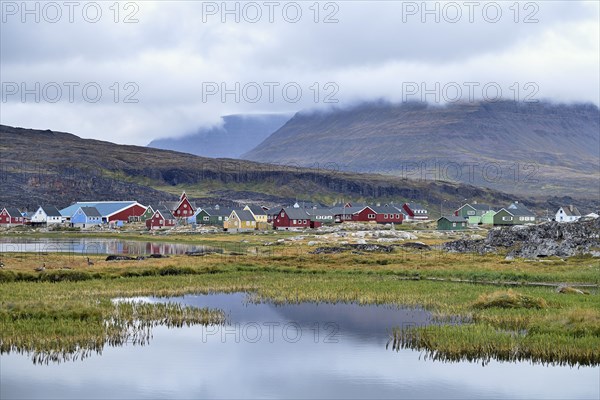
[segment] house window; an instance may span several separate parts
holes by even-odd
[[[203,221],[209,221],[209,217],[208,216],[204,216],[203,219]]]
[[[184,204],[184,208],[187,208],[187,204]]]
[[[294,224],[296,224],[297,223],[295,219],[291,222]]]
[[[396,214],[396,219],[399,219],[400,217],[400,215],[398,214]]]
[[[388,214],[384,214],[384,219],[388,219]]]
[[[467,215],[473,216],[475,215],[475,211],[473,211],[469,210],[468,212],[467,210]]]
[[[368,218],[370,219],[374,219],[375,218],[375,214],[368,214]]]
[[[159,220],[159,224],[162,225],[164,224],[164,220],[160,219],[162,220]]]
[[[307,222],[307,220],[303,220],[303,222],[301,223],[306,224]]]
[[[512,221],[512,217],[508,216],[503,216],[502,219],[504,221]]]

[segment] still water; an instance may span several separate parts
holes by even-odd
[[[525,362],[509,363],[491,362],[483,366],[479,363],[446,363],[428,360],[422,353],[411,350],[391,351],[386,345],[391,327],[432,323],[431,316],[424,310],[350,304],[324,304],[306,303],[294,305],[257,304],[249,302],[246,293],[185,296],[165,299],[141,298],[126,301],[175,302],[190,305],[222,309],[228,316],[227,325],[170,329],[163,327],[155,328],[149,344],[142,346],[130,344],[120,347],[105,347],[102,353],[79,361],[34,365],[30,355],[8,354],[0,358],[0,398],[7,398],[322,398],[517,398],[598,399],[600,395],[600,368],[547,366]]]
[[[188,251],[200,251],[207,248],[205,246],[182,243],[155,242],[115,239],[93,238],[78,238],[74,239],[64,238],[0,238],[0,254],[9,252],[20,253],[24,252],[41,253],[54,253],[56,252],[65,253],[95,255],[100,254],[139,255],[159,254],[170,255],[183,254]]]

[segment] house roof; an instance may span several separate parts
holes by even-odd
[[[332,216],[332,218],[334,214],[333,213],[330,209],[322,208],[313,209],[311,208],[312,209],[307,209],[305,210],[309,215],[314,216],[322,215],[323,216]]]
[[[231,208],[219,207],[219,209],[210,208],[202,209],[210,216],[229,216],[233,210],[233,208]]]
[[[376,212],[378,214],[397,214],[401,213],[394,207],[390,206],[371,206],[370,208]]]
[[[60,217],[62,216],[60,212],[56,207],[52,206],[42,206],[40,207],[48,217]]]
[[[235,212],[238,217],[241,221],[255,221],[255,219],[253,215],[250,211],[239,209],[235,209],[231,211],[234,212]]]
[[[412,202],[414,203],[404,203],[412,210],[423,210],[427,211],[420,203],[416,203]]]
[[[366,207],[356,207],[352,206],[354,207],[336,207],[331,209],[330,211],[335,215],[343,215],[343,214],[347,215],[351,215],[361,211]]]
[[[266,215],[266,213],[264,209],[260,206],[258,205],[252,204],[245,206],[255,215]]]
[[[562,208],[566,216],[581,216],[581,214],[577,208],[573,206],[563,206]]]
[[[155,212],[159,212],[163,217],[164,219],[169,220],[174,220],[175,218],[171,212],[171,211],[163,207],[156,210],[155,211]]]
[[[70,217],[76,212],[79,207],[95,207],[101,215],[101,216],[106,217],[110,216],[124,209],[136,204],[140,204],[135,201],[101,201],[99,202],[77,202],[65,208],[60,210],[62,216]]]
[[[102,216],[99,211],[96,207],[80,207],[84,214],[88,217],[102,217]]]
[[[522,207],[518,208],[512,208],[507,210],[514,216],[535,216],[535,214],[526,208],[525,207]]]
[[[16,208],[14,207],[5,207],[6,210],[10,216],[14,218],[17,217],[22,217],[22,213]]]
[[[447,215],[449,216],[443,216],[436,221],[438,221],[442,219],[445,219],[451,222],[466,222],[466,219],[462,217],[451,215]]]
[[[288,218],[293,219],[309,219],[310,217],[306,210],[299,208],[283,208],[283,209],[288,217]]]

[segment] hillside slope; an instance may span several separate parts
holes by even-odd
[[[145,204],[161,200],[174,199],[185,189],[191,197],[205,204],[257,201],[266,204],[288,204],[296,199],[329,203],[336,199],[393,201],[398,202],[415,199],[432,205],[434,212],[442,203],[447,212],[457,206],[466,198],[499,205],[514,200],[513,196],[487,189],[444,182],[419,181],[372,174],[356,174],[331,170],[308,169],[282,165],[272,165],[240,160],[204,158],[188,154],[137,146],[118,145],[107,142],[80,138],[68,133],[17,128],[0,125],[0,205],[13,205],[32,209],[41,204],[51,204],[62,207],[76,200],[117,200],[136,199]],[[558,199],[520,198],[529,206],[540,209],[570,202],[585,210],[589,204],[562,198]]]
[[[463,182],[510,192],[550,195],[576,193],[587,196],[597,196],[600,182],[600,112],[595,105],[558,105],[546,103],[519,103],[505,101],[496,103],[479,103],[455,104],[442,107],[418,103],[398,105],[375,103],[324,113],[298,113],[280,129],[242,158],[264,162],[293,162],[301,166],[311,166],[332,163],[347,171],[383,173],[407,177],[422,177]]]

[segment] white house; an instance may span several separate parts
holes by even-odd
[[[567,206],[569,207],[560,207],[556,213],[555,217],[555,221],[560,222],[573,222],[578,220],[581,216],[581,215],[577,208],[572,205]]]
[[[31,220],[32,224],[45,224],[49,225],[54,224],[59,224],[65,221],[60,212],[56,207],[52,206],[40,206],[36,212],[32,215]]]

